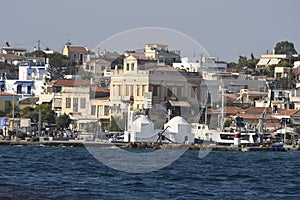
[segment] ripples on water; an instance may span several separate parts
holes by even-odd
[[[0,146],[0,199],[128,199],[259,199],[300,199],[300,180],[299,163],[300,152],[213,152],[199,160],[197,151],[188,151],[177,161],[163,169],[154,172],[141,174],[131,174],[114,170],[102,164],[91,155],[85,148],[25,146],[16,146],[10,147]]]

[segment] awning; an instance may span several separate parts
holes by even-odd
[[[188,102],[184,101],[177,101],[169,100],[170,105],[176,107],[190,107],[190,104]]]
[[[52,100],[53,99],[53,95],[42,95],[39,97],[39,101],[36,103],[40,104],[45,103],[50,103]]]
[[[22,85],[23,82],[21,81],[17,81],[13,84],[18,85]]]
[[[41,73],[39,74],[44,73],[45,69],[43,68],[39,68],[38,71],[38,73]]]
[[[268,64],[268,65],[272,65],[276,64],[277,65],[280,61],[280,59],[271,59],[269,63]]]
[[[259,66],[263,66],[267,65],[270,60],[271,59],[261,58],[257,64]]]
[[[34,83],[32,82],[24,82],[23,81],[22,86],[30,86]]]
[[[28,71],[28,73],[33,73],[35,69],[33,68],[29,68]]]

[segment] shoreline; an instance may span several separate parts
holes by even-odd
[[[143,143],[136,143],[128,142],[130,143],[114,142],[104,142],[92,141],[70,140],[61,140],[47,141],[49,140],[42,141],[38,141],[16,140],[0,140],[0,146],[16,146],[20,145],[25,146],[44,146],[67,147],[83,147],[86,145],[93,145],[99,147],[113,147],[128,148],[133,149],[131,148],[146,149],[166,149],[185,148],[188,150],[202,150],[225,151],[240,151],[244,152],[257,151],[276,151],[280,152],[293,151],[299,151],[300,149],[296,147],[291,146],[279,147],[273,147],[267,146],[269,147],[251,146],[246,147],[240,146],[222,146],[218,145],[208,146],[204,146],[200,144],[181,145],[179,144],[159,144],[147,142]]]

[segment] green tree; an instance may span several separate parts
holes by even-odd
[[[285,41],[281,41],[277,43],[276,44],[275,49],[275,53],[278,54],[286,54],[290,53],[293,54],[297,54],[297,52],[295,48],[293,43],[291,42]]]
[[[68,116],[70,115],[68,115],[64,113],[64,114],[59,116],[59,117],[56,118],[56,122],[58,126],[58,128],[63,128],[61,129],[65,128],[68,128],[71,122],[71,118]]]
[[[49,55],[49,61],[50,67],[48,68],[48,72],[50,75],[50,79],[46,81],[49,81],[61,79],[65,78],[64,77],[64,75],[69,74],[73,75],[76,74],[77,70],[78,69],[72,66],[71,65],[71,61],[65,56],[59,53],[55,53],[51,55]]]
[[[110,123],[109,131],[118,132],[123,130],[118,126],[118,125],[114,117],[112,115],[110,122]],[[117,120],[119,121],[118,118]]]
[[[46,121],[50,123],[55,123],[55,117],[56,117],[55,113],[52,109],[52,106],[49,104],[43,104],[39,105],[35,107],[35,111],[39,112],[39,109],[41,109],[41,113],[42,113],[41,117],[42,121]]]

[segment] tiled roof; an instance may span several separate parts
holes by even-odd
[[[244,113],[249,114],[262,114],[264,112],[265,108],[266,107],[254,107],[244,110]],[[272,113],[272,108],[268,108],[268,112],[267,110],[268,113]],[[278,108],[278,112],[279,112],[283,109]]]
[[[1,96],[15,96],[16,97],[20,95],[4,92],[3,92],[1,90],[0,95]]]
[[[21,59],[25,57],[13,54],[0,54],[0,58],[13,59]]]
[[[80,46],[69,46],[67,47],[69,51],[70,52],[74,52],[83,53],[87,53],[88,51],[86,47]]]
[[[300,115],[300,111],[298,110],[290,109],[286,109],[288,110],[280,110],[278,113],[278,115],[286,115],[291,116],[297,114],[300,116],[299,113]]]
[[[237,115],[245,119],[250,119],[259,120],[261,114],[245,114],[241,113]],[[271,116],[272,115],[266,115],[264,119],[267,120],[280,120],[276,118]]]
[[[90,81],[88,80],[55,80],[51,82],[50,81],[49,85],[56,85],[67,87],[82,86],[86,86],[90,85]]]
[[[98,92],[108,93],[111,91],[107,89],[102,87],[93,87],[92,90]]]
[[[230,106],[224,108],[224,113],[229,114],[234,114],[232,115],[237,114],[243,112],[243,109],[238,107]],[[221,113],[221,108],[220,108],[216,110],[213,110],[214,113]]]

